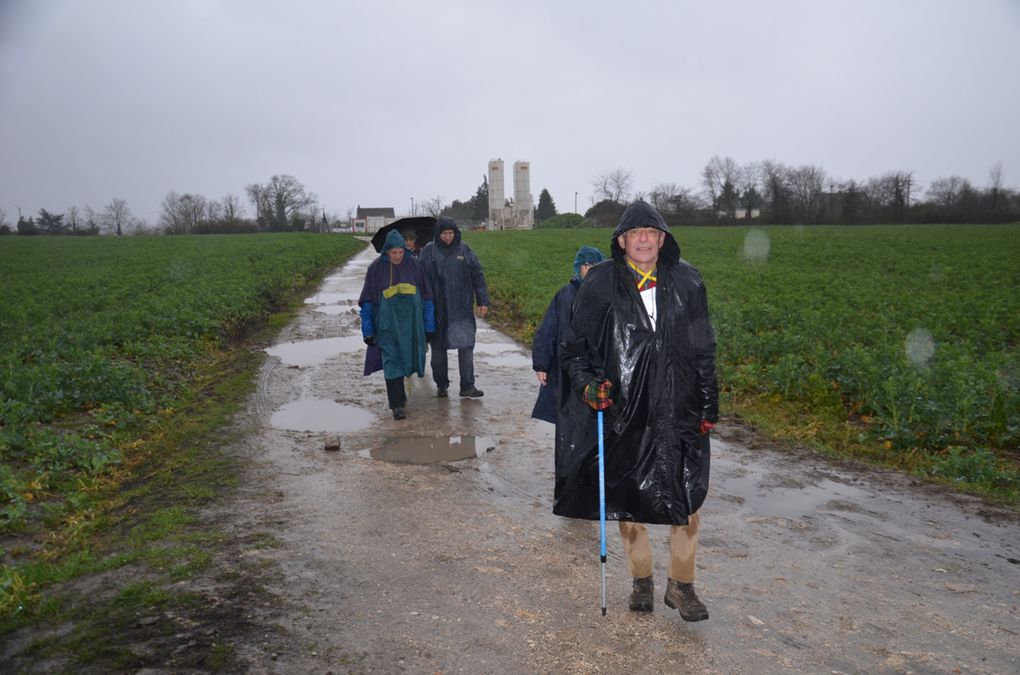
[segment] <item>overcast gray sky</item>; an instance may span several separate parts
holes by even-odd
[[[0,206],[14,222],[19,207],[26,216],[125,199],[134,214],[155,223],[167,192],[191,192],[218,199],[231,192],[245,199],[245,185],[289,173],[318,195],[328,213],[343,215],[353,206],[391,206],[406,214],[412,199],[468,199],[481,182],[489,159],[501,157],[508,170],[519,159],[531,161],[533,197],[547,187],[561,212],[591,205],[593,176],[619,167],[631,171],[639,191],[664,181],[700,188],[700,171],[712,155],[729,156],[742,163],[770,158],[791,165],[820,164],[832,178],[865,180],[891,170],[912,170],[921,185],[954,173],[986,187],[990,166],[1002,162],[1006,186],[1020,186],[1020,0],[793,0],[533,2],[529,0],[402,2],[282,0],[0,0]]]

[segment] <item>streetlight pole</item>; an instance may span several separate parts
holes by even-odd
[[[577,212],[577,202],[578,192],[576,191],[575,190],[574,210],[575,215]]]
[[[412,197],[410,198],[411,204],[411,216],[415,216],[414,198]]]

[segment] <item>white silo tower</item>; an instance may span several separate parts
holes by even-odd
[[[490,226],[494,229],[501,229],[505,228],[504,207],[505,203],[504,180],[504,163],[499,157],[490,161],[488,165],[488,201]]]
[[[530,162],[518,160],[514,164],[514,196],[513,217],[514,227],[520,229],[531,229],[534,225],[533,203],[530,188]]]

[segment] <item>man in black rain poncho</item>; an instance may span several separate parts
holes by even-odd
[[[604,427],[606,518],[618,520],[633,583],[630,610],[651,612],[654,602],[651,551],[646,523],[671,525],[671,554],[665,602],[688,621],[708,619],[708,612],[693,590],[700,508],[707,493],[709,473],[708,432],[718,418],[718,388],[715,370],[715,337],[709,319],[706,289],[699,271],[681,258],[679,247],[659,212],[641,200],[627,207],[612,237],[612,259],[591,268],[574,301],[572,318],[562,345],[560,361],[567,375],[562,386],[556,444],[554,514],[575,518],[599,520],[597,409],[606,410]]]
[[[446,398],[449,385],[447,349],[457,349],[461,397],[481,397],[484,393],[475,386],[473,355],[475,341],[476,325],[473,309],[476,301],[478,305],[478,315],[483,318],[487,315],[490,302],[483,270],[478,258],[468,245],[462,242],[460,229],[450,217],[440,217],[437,222],[434,240],[425,246],[419,259],[427,275],[435,296],[436,332],[430,343],[432,347],[431,366],[434,381],[437,387],[437,396]]]

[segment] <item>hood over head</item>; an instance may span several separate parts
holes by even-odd
[[[461,242],[461,231],[452,218],[443,216],[437,220],[434,238],[435,245],[441,247],[448,248],[442,240],[440,236],[445,230],[453,230],[455,234],[454,239],[450,246],[451,247],[455,246]]]
[[[576,254],[573,263],[573,274],[574,278],[580,279],[580,269],[583,264],[596,264],[605,260],[605,256],[598,248],[590,246],[581,246]]]
[[[670,266],[676,264],[680,257],[680,249],[661,214],[652,206],[646,202],[639,200],[629,205],[624,212],[612,236],[611,249],[613,258],[620,261],[624,261],[625,251],[618,245],[618,237],[627,231],[640,228],[655,228],[665,233],[665,239],[659,253],[659,264]]]
[[[406,252],[410,252],[403,237],[398,230],[391,230],[387,235],[381,251],[381,257],[387,257],[388,250],[394,248],[404,248]]]

